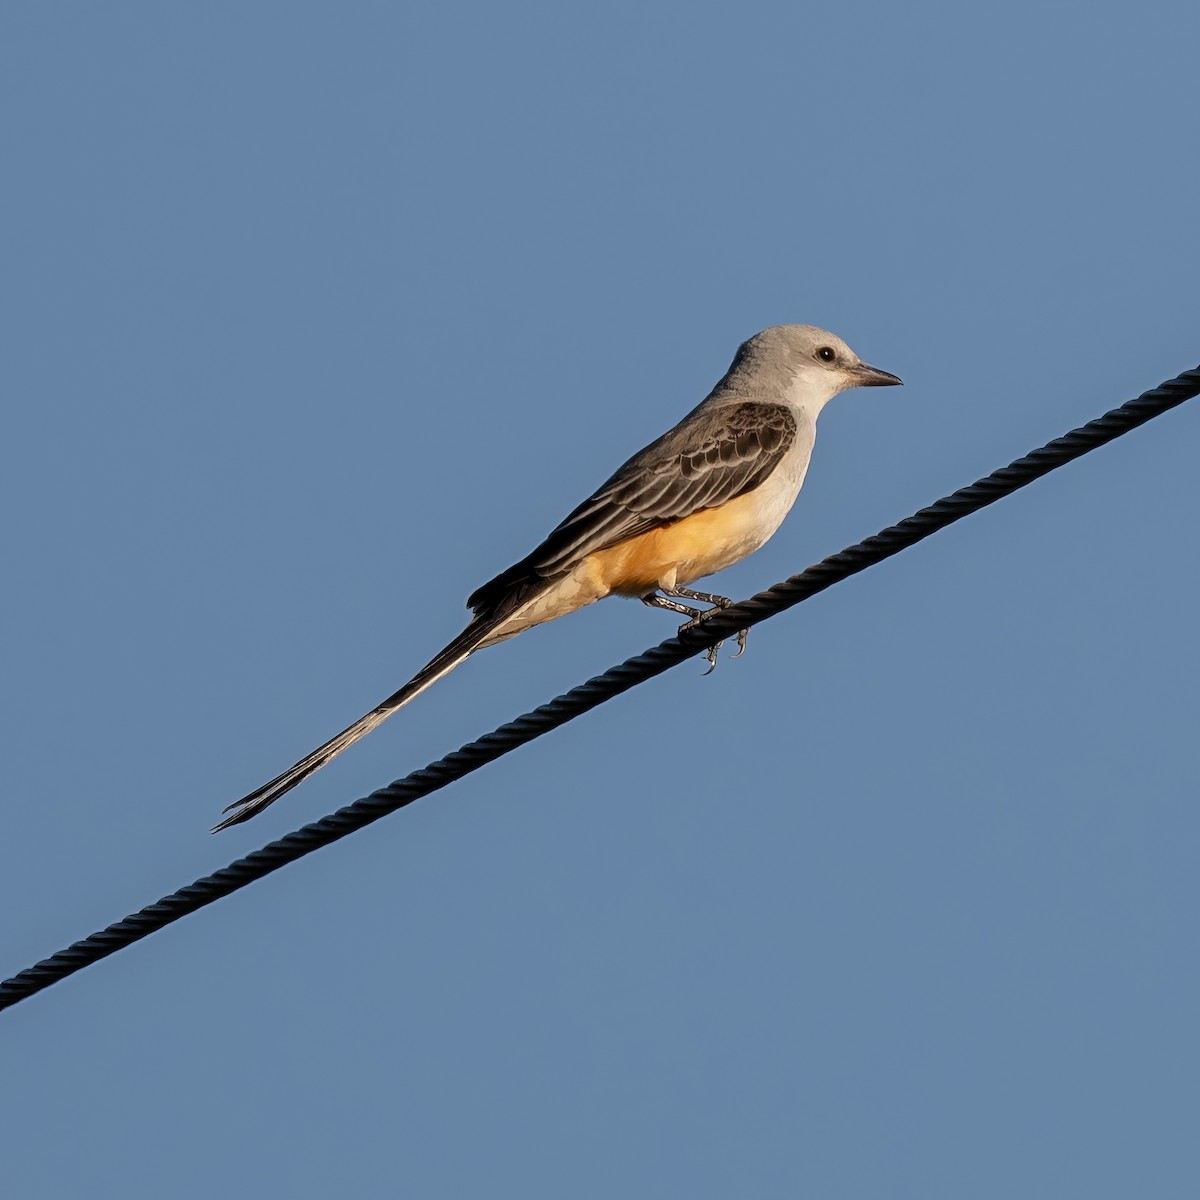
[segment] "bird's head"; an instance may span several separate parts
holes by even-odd
[[[803,405],[814,405],[818,409],[840,392],[856,387],[901,385],[902,380],[895,375],[868,365],[838,336],[815,326],[803,325],[779,325],[764,330],[741,345],[735,364],[783,382],[791,399]]]

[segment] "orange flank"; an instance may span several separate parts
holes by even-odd
[[[639,598],[660,587],[682,586],[733,564],[758,547],[763,540],[762,505],[757,489],[717,508],[704,510],[666,526],[644,533],[588,556],[586,568],[587,577],[607,592]]]
[[[790,505],[795,491],[762,486],[718,507],[705,510],[588,555],[566,575],[554,581],[482,639],[479,646],[494,645],[536,625],[577,610],[611,594],[641,598],[661,588],[682,586],[732,565],[757,549],[772,535]]]

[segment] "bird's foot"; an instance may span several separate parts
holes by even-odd
[[[679,627],[680,633],[696,628],[713,613],[733,606],[734,601],[729,598],[715,594],[699,592],[686,588],[679,587],[668,589],[661,589],[663,596],[652,593],[642,598],[645,604],[670,610],[692,618]],[[724,644],[722,640],[707,648],[705,655],[709,665],[704,675],[711,674],[717,663],[719,651]],[[731,658],[739,658],[745,652],[748,629],[742,629],[737,634],[738,651]],[[677,603],[681,599],[696,601],[714,606],[703,611]]]
[[[719,652],[725,643],[725,638],[706,648],[705,656],[709,665],[703,676],[710,675],[717,665]],[[696,628],[712,613],[730,605],[728,603],[713,608],[697,616],[680,626],[680,633]],[[748,630],[744,629],[737,632],[738,651],[730,657],[734,659],[741,657],[745,650]]]

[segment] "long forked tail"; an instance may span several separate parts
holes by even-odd
[[[284,772],[226,808],[224,812],[231,813],[211,829],[214,833],[250,819],[327,763],[459,665],[488,638],[499,622],[495,619],[478,618],[399,690],[351,725]]]

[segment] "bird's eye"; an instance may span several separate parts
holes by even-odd
[[[818,349],[816,353],[817,357],[823,362],[829,363],[835,361],[836,357],[835,351],[831,347],[825,346]]]

